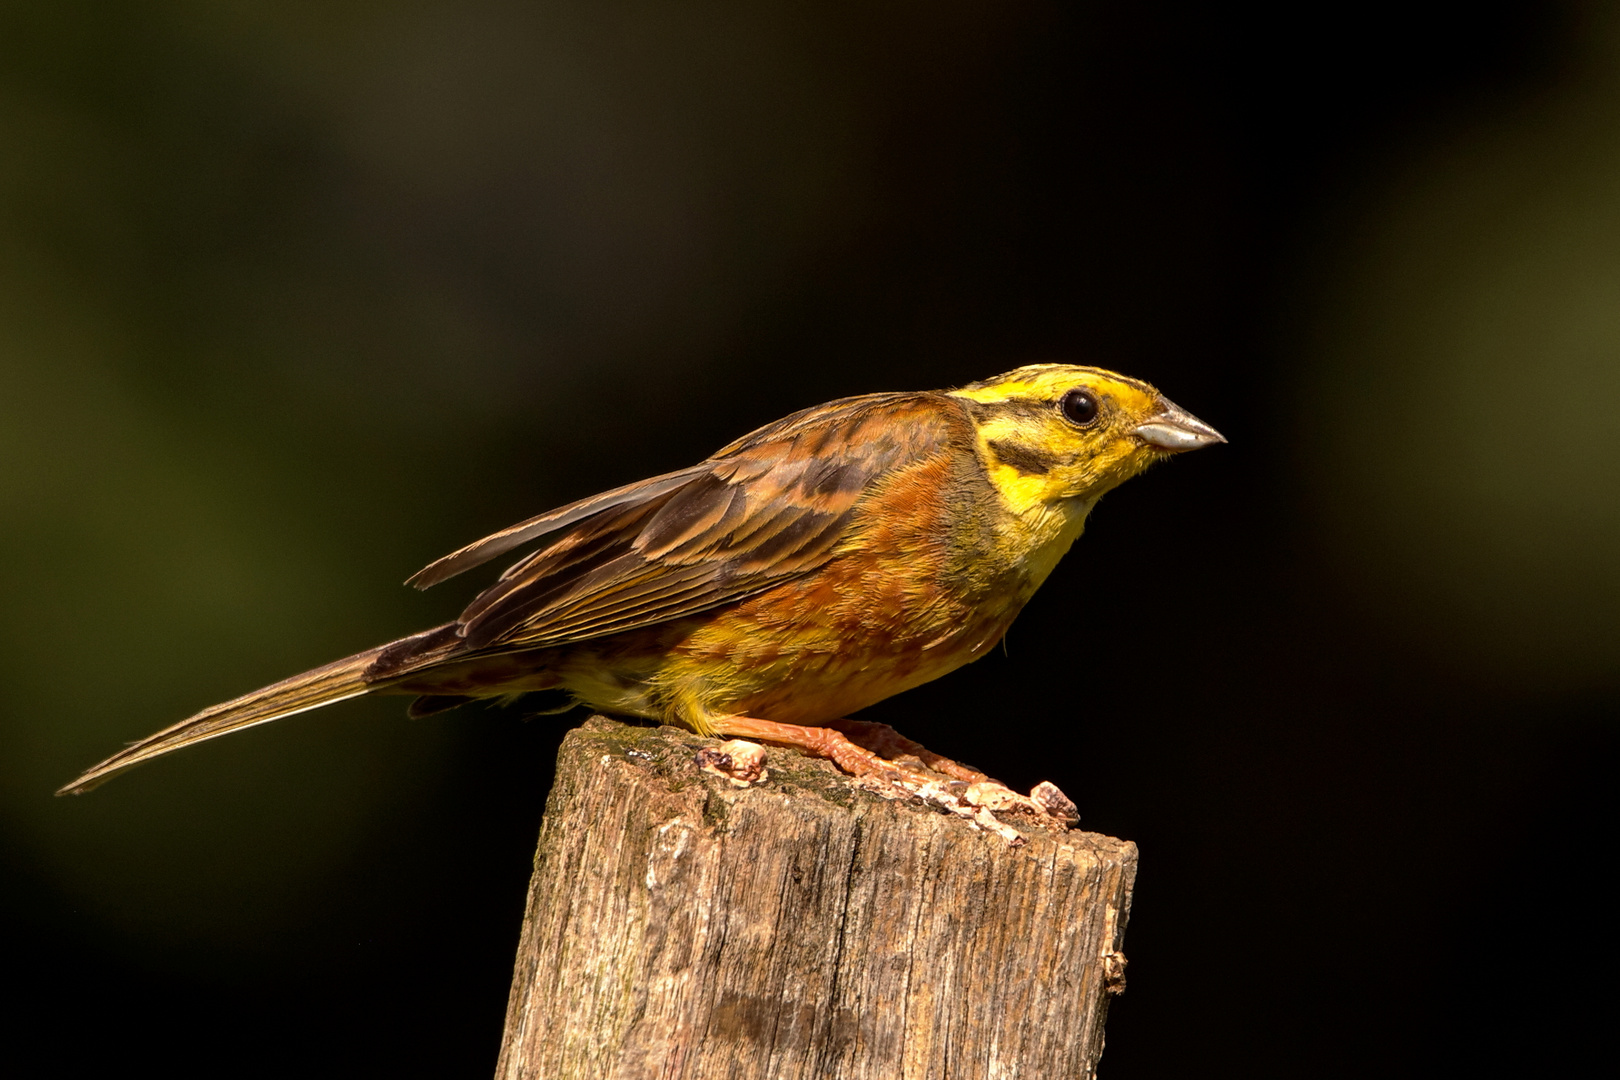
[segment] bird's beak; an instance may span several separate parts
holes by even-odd
[[[1196,449],[1227,441],[1218,431],[1166,399],[1161,398],[1159,409],[1146,421],[1133,429],[1133,433],[1151,445],[1173,453]]]

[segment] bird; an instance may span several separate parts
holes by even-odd
[[[139,764],[194,744],[362,695],[410,694],[409,715],[426,716],[474,701],[538,700],[681,726],[699,734],[797,747],[856,776],[918,776],[904,754],[936,773],[964,780],[989,778],[849,714],[953,671],[989,652],[1078,537],[1100,496],[1162,459],[1227,440],[1143,381],[1095,367],[1050,363],[1028,366],[949,390],[863,394],[804,409],[737,439],[696,465],[609,490],[522,521],[434,561],[406,582],[423,590],[524,546],[533,544],[451,622],[354,654],[209,708],[125,747],[57,791],[78,795]]]

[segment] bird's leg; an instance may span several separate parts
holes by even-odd
[[[1026,796],[1014,792],[1004,784],[979,771],[933,752],[900,734],[890,725],[874,722],[841,719],[828,722],[827,726],[843,733],[859,745],[887,759],[910,758],[929,770],[969,784],[967,799],[971,804],[996,809],[1021,808],[1065,822],[1079,822],[1078,808],[1050,781],[1040,783]]]
[[[955,771],[938,770],[954,779],[945,782],[855,743],[832,726],[800,726],[741,716],[710,719],[710,728],[718,735],[790,746],[810,755],[829,759],[842,770],[858,778],[874,778],[967,817],[1012,843],[1023,842],[1016,831],[995,819],[992,810],[1025,810],[1064,826],[1079,818],[1072,805],[1053,785],[1042,784],[1032,796],[1019,795],[998,782],[929,751],[884,725],[840,720],[838,726],[852,729],[865,740],[872,735],[881,748],[916,758],[926,769],[944,765]],[[1044,796],[1046,787],[1056,794],[1056,802]]]
[[[826,726],[842,733],[852,741],[884,758],[912,757],[929,770],[970,784],[994,781],[984,773],[933,752],[922,745],[902,735],[890,725],[867,721],[841,719],[828,722]]]
[[[710,719],[709,725],[716,734],[728,737],[749,739],[792,747],[810,755],[830,760],[843,771],[857,777],[877,775],[910,781],[917,784],[938,783],[937,779],[890,760],[852,741],[832,727],[794,725],[741,716]]]

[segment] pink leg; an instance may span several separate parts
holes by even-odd
[[[710,721],[711,728],[718,734],[728,737],[749,739],[792,747],[810,755],[828,759],[845,772],[855,776],[876,776],[907,780],[917,784],[938,783],[937,779],[895,762],[853,742],[840,732],[830,727],[793,725],[746,717],[735,716]]]
[[[809,755],[827,758],[845,772],[856,777],[876,777],[914,794],[920,794],[956,813],[973,818],[982,827],[998,833],[1010,843],[1023,843],[1016,831],[995,818],[991,810],[1024,810],[1064,827],[1079,819],[1072,803],[1050,783],[1039,784],[1032,796],[1019,795],[983,774],[935,754],[881,724],[846,720],[836,721],[837,728],[849,730],[887,752],[915,757],[924,767],[966,783],[942,784],[938,779],[855,743],[832,726],[799,726],[748,717],[734,716],[710,720],[710,728],[718,735],[793,747]]]
[[[914,758],[929,770],[969,783],[977,783],[991,780],[987,775],[929,750],[920,744],[901,735],[890,725],[865,721],[844,719],[829,722],[827,726],[844,734],[852,741],[884,758],[891,759],[907,756]]]

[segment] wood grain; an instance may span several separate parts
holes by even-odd
[[[1124,985],[1121,947],[1138,855],[1133,844],[1090,833],[1026,830],[1027,843],[1014,847],[962,819],[912,801],[889,801],[854,786],[828,764],[772,748],[765,782],[745,788],[698,768],[693,758],[710,741],[673,728],[637,728],[595,717],[565,739],[540,835],[497,1075],[505,1080],[678,1080],[846,1080],[1091,1077],[1101,1052],[1107,1000]]]

